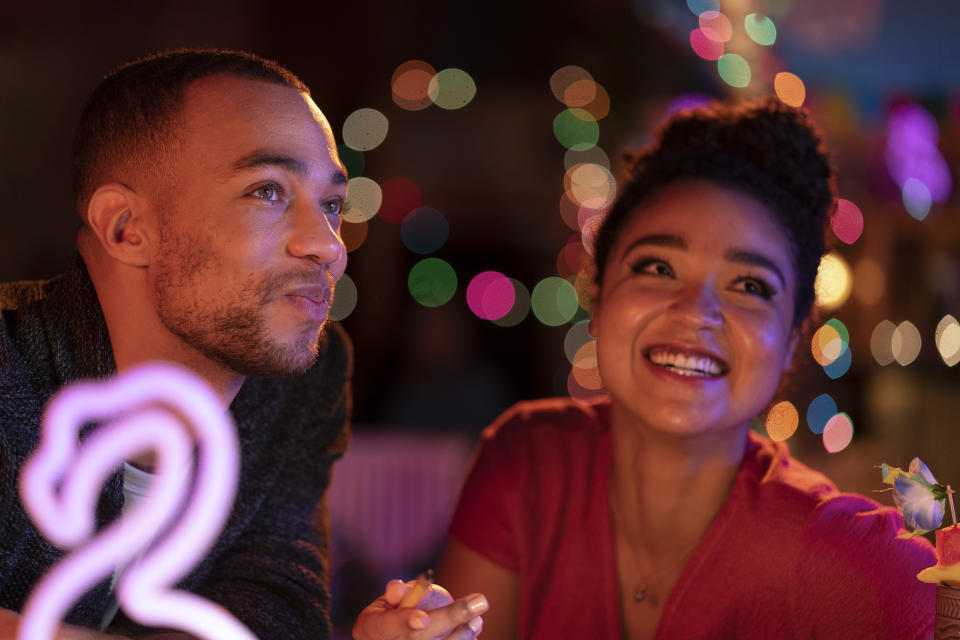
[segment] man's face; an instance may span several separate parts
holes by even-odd
[[[153,258],[150,275],[161,323],[208,359],[244,375],[295,375],[308,369],[316,359],[317,346],[332,300],[334,284],[345,270],[346,251],[339,234],[341,210],[346,196],[346,179],[328,123],[309,97],[287,86],[229,76],[212,76],[193,83],[186,92],[181,125],[175,131],[182,149],[175,151],[170,188],[159,200],[159,247]]]

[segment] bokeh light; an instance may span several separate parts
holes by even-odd
[[[564,110],[556,116],[553,122],[553,130],[558,141],[568,149],[579,150],[585,150],[595,146],[599,138],[599,126],[594,116],[585,110],[577,108]]]
[[[366,240],[368,233],[368,224],[365,220],[358,223],[353,223],[345,220],[341,225],[340,230],[340,234],[348,253],[352,252],[359,248]]]
[[[575,276],[573,284],[575,290],[578,298],[578,303],[583,312],[589,314],[591,311],[591,295],[594,282],[592,275],[592,271],[589,267],[583,269]]]
[[[932,197],[929,189],[926,184],[916,178],[911,177],[906,180],[902,188],[902,201],[909,214],[914,218],[918,220],[923,220],[929,213],[932,203]]]
[[[427,62],[420,60],[409,60],[398,66],[393,75],[391,85],[394,102],[403,109],[417,111],[427,108],[433,102],[428,93],[430,83],[436,74],[435,69]]]
[[[531,299],[529,291],[526,286],[516,279],[510,278],[510,281],[514,288],[514,301],[513,305],[507,314],[500,318],[492,321],[495,324],[502,327],[510,327],[515,326],[524,320],[530,312],[530,303]]]
[[[830,219],[830,226],[835,236],[843,242],[849,245],[854,243],[861,235],[863,228],[863,216],[858,206],[850,201],[842,198],[837,200],[837,207]]]
[[[706,34],[702,28],[696,28],[690,32],[690,45],[695,54],[701,58],[710,61],[718,60],[725,54],[725,47],[724,42],[712,39]]]
[[[819,265],[814,287],[815,288],[816,302],[821,309],[830,310],[838,308],[846,302],[850,295],[852,287],[852,278],[850,269],[846,261],[838,253],[830,252],[823,256]]]
[[[904,203],[914,218],[923,219],[929,210],[926,201],[945,203],[949,197],[952,190],[951,172],[946,160],[939,150],[939,128],[933,115],[920,105],[912,103],[901,103],[892,107],[887,124],[887,139],[885,151],[886,164],[891,176],[903,192]],[[911,179],[915,181],[906,189],[907,184]]]
[[[421,205],[422,201],[421,191],[416,184],[406,178],[391,178],[380,184],[381,194],[381,204],[378,214],[381,219],[387,222],[398,224],[402,223],[409,213]]]
[[[813,399],[808,407],[806,414],[806,419],[808,427],[813,433],[818,435],[822,434],[828,421],[837,414],[838,410],[836,403],[832,397],[828,394],[824,393]]]
[[[598,164],[579,164],[568,170],[564,176],[564,188],[571,201],[580,206],[590,202],[593,208],[603,207],[614,199],[616,192],[616,180],[608,168]]]
[[[718,72],[722,80],[732,87],[739,88],[747,87],[750,83],[751,77],[751,71],[750,66],[746,59],[739,55],[734,53],[725,53],[717,60]]]
[[[341,321],[346,318],[352,313],[356,306],[358,298],[358,293],[356,285],[349,275],[343,274],[337,282],[334,291],[333,302],[329,311],[329,318],[334,321]]]
[[[408,278],[408,289],[412,297],[420,304],[427,307],[439,307],[448,302],[456,292],[457,284],[457,276],[452,266],[441,258],[430,257],[419,261],[411,269]]]
[[[837,360],[848,346],[846,342],[834,326],[827,324],[823,324],[814,334],[811,341],[811,353],[815,361],[822,366],[826,366]]]
[[[951,367],[956,365],[960,360],[960,323],[951,315],[945,315],[938,324],[935,334],[935,340],[937,348],[942,358],[947,365]]]
[[[509,278],[497,271],[485,271],[476,275],[467,286],[466,295],[468,307],[477,317],[487,320],[497,320],[507,315],[514,306],[515,296],[515,289]]]
[[[595,340],[590,340],[582,345],[575,354],[573,359],[572,370],[573,375],[578,385],[588,390],[600,390],[602,387],[602,383],[599,373],[597,355],[597,345]]]
[[[774,89],[777,96],[784,104],[794,107],[799,107],[803,105],[806,95],[806,91],[804,83],[799,77],[792,73],[788,72],[778,72],[774,78]]]
[[[597,92],[597,84],[593,79],[582,78],[571,83],[564,89],[562,102],[568,107],[584,107],[589,104],[596,98]]]
[[[389,126],[386,116],[376,109],[368,108],[361,108],[350,114],[345,120],[343,126],[343,139],[345,144],[356,151],[369,151],[379,146],[386,138]]]
[[[586,254],[592,258],[594,255],[594,250],[597,236],[606,216],[602,213],[600,214],[591,216],[584,221],[581,226],[581,240]]]
[[[919,355],[922,345],[922,339],[918,329],[914,324],[908,321],[904,321],[897,326],[891,338],[891,349],[894,359],[902,366],[906,366],[912,363]]]
[[[760,45],[769,46],[775,43],[777,35],[776,27],[771,19],[764,15],[756,13],[750,13],[745,18],[745,29],[748,36],[755,42]]]
[[[794,405],[788,401],[781,401],[774,405],[769,411],[765,420],[765,425],[768,436],[775,441],[784,441],[791,437],[795,432],[799,423],[799,418],[798,413]]]
[[[567,150],[564,155],[564,170],[568,171],[576,165],[583,164],[595,164],[603,166],[609,170],[611,166],[609,158],[606,152],[600,146],[594,146],[585,150]]]
[[[348,201],[350,206],[343,214],[343,219],[354,224],[366,221],[374,217],[381,207],[383,196],[380,185],[370,178],[364,177],[356,177],[348,180]]]
[[[545,278],[536,284],[531,295],[531,308],[536,318],[543,324],[549,326],[558,326],[569,322],[574,316],[579,308],[579,302],[575,288],[570,282],[562,278],[553,276]]]
[[[571,230],[579,230],[578,217],[580,206],[572,200],[565,191],[561,196],[558,205],[558,210],[563,221]]]
[[[838,379],[848,372],[852,363],[852,351],[847,344],[836,359],[823,367],[825,374],[831,379]]]
[[[606,89],[599,83],[594,83],[594,97],[590,102],[580,107],[592,115],[598,121],[604,118],[609,114],[610,108],[610,97]]]
[[[699,26],[706,37],[716,42],[722,43],[731,40],[733,33],[733,27],[726,15],[716,10],[711,10],[703,12],[699,15],[698,20]]]
[[[854,267],[854,281],[856,285],[853,289],[853,294],[864,306],[872,306],[876,304],[882,299],[886,286],[886,276],[880,264],[875,260],[869,257],[862,257]]]
[[[556,99],[566,105],[565,96],[567,88],[580,81],[593,81],[593,77],[588,71],[581,67],[574,65],[569,65],[560,68],[551,75],[550,82],[551,91]]]
[[[471,102],[477,93],[477,87],[471,76],[463,70],[455,68],[448,68],[440,71],[429,81],[428,94],[433,103],[444,109],[451,110],[462,108]]]
[[[557,260],[557,272],[561,277],[566,278],[579,272],[584,265],[588,257],[582,242],[580,234],[574,234],[559,252]]]
[[[401,224],[401,236],[403,244],[413,253],[422,254],[429,254],[441,248],[448,238],[449,232],[449,224],[444,215],[438,210],[428,207],[418,207],[409,213]]]
[[[875,328],[871,336],[871,352],[876,362],[882,366],[886,366],[892,363],[895,359],[892,346],[893,342],[893,337],[897,329],[896,325],[888,320],[882,320]]]
[[[589,332],[589,320],[582,320],[571,325],[566,334],[564,340],[564,353],[568,361],[572,366],[577,351],[586,343],[594,339]]]
[[[719,0],[685,0],[690,11],[696,16],[698,16],[707,11],[719,11],[720,9]]]
[[[348,177],[358,177],[363,174],[365,167],[364,153],[354,149],[344,144],[339,144],[337,147],[338,156],[346,171]]]
[[[852,422],[849,416],[845,412],[841,412],[829,419],[822,434],[822,439],[824,447],[829,453],[838,453],[847,447],[852,440],[854,431]]]
[[[585,388],[578,383],[576,374],[580,373],[576,367],[572,367],[567,378],[567,392],[571,398],[584,400],[602,393],[602,388],[592,389]]]

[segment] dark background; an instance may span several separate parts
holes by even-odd
[[[460,280],[455,298],[441,308],[421,308],[407,292],[407,272],[419,258],[402,245],[398,225],[372,219],[366,242],[350,255],[348,270],[359,291],[357,307],[344,322],[355,343],[355,419],[357,433],[455,433],[471,446],[479,430],[514,400],[565,393],[570,366],[562,349],[568,326],[546,327],[531,316],[509,329],[472,316],[464,300],[465,283],[480,271],[495,269],[532,287],[542,278],[557,274],[557,254],[574,232],[558,216],[566,151],[552,134],[552,119],[565,107],[550,93],[550,75],[564,65],[584,66],[611,96],[611,111],[600,123],[600,146],[614,159],[621,147],[644,143],[674,97],[691,92],[733,100],[768,93],[774,71],[789,70],[805,80],[808,106],[825,132],[840,174],[839,193],[859,204],[866,222],[858,242],[837,248],[852,266],[867,256],[882,266],[888,283],[880,299],[867,303],[855,294],[833,314],[849,326],[853,365],[847,375],[831,381],[803,348],[787,397],[799,407],[801,424],[790,445],[798,456],[827,471],[843,489],[868,492],[880,485],[873,465],[883,461],[905,466],[914,454],[925,458],[939,478],[960,484],[958,372],[942,362],[934,344],[934,328],[947,312],[960,317],[960,213],[956,194],[919,222],[908,215],[882,161],[886,118],[892,105],[909,100],[925,106],[940,125],[939,147],[955,181],[960,173],[960,4],[952,0],[741,0],[720,4],[725,12],[766,12],[778,26],[778,42],[758,58],[750,87],[734,90],[719,80],[715,64],[694,56],[687,37],[698,21],[684,0],[505,1],[319,2],[218,1],[0,2],[0,281],[51,277],[67,266],[77,225],[71,206],[69,176],[72,133],[85,100],[100,78],[116,65],[160,49],[203,45],[245,49],[276,60],[307,82],[340,139],[344,118],[360,107],[378,108],[390,121],[384,144],[364,154],[364,175],[379,182],[400,176],[418,184],[425,204],[443,212],[451,227],[448,241],[435,254],[452,264]],[[405,111],[392,102],[390,82],[395,67],[412,58],[467,71],[477,84],[477,95],[464,109]],[[851,418],[857,431],[851,447],[829,456],[802,418],[811,399],[826,391]],[[914,322],[924,341],[919,357],[908,366],[878,364],[869,351],[872,329],[883,319]]]

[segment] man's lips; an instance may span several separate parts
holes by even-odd
[[[286,292],[285,297],[308,315],[315,320],[322,321],[327,318],[331,297],[331,291],[330,287],[322,285],[311,285],[296,288]]]
[[[721,377],[729,371],[729,367],[725,361],[718,356],[703,349],[673,345],[657,345],[644,350],[644,357],[654,366],[681,376],[705,378],[716,378]]]

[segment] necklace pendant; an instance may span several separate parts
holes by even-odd
[[[636,588],[633,595],[635,602],[642,602],[646,597],[646,585],[641,585]]]

